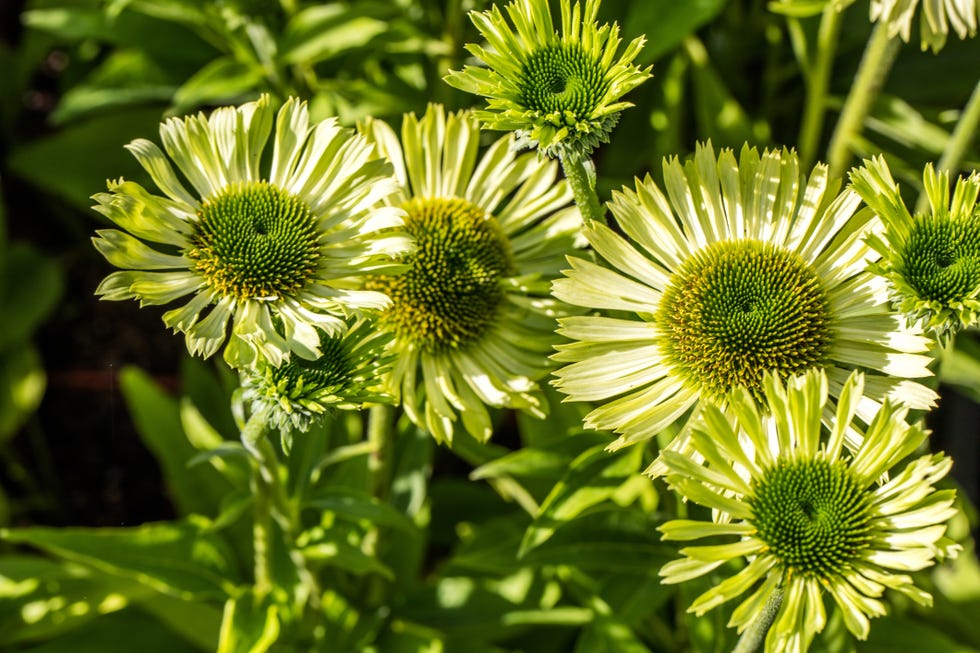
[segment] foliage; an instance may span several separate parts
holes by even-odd
[[[268,97],[278,106],[291,97],[305,99],[313,122],[335,117],[348,128],[382,119],[396,127],[408,111],[421,116],[434,101],[453,109],[483,106],[482,101],[443,82],[447,73],[479,64],[464,47],[485,38],[466,15],[492,8],[475,0],[355,0],[321,3],[298,0],[34,0],[24,5],[19,30],[0,44],[0,173],[6,202],[0,202],[0,461],[0,651],[217,651],[223,653],[375,651],[385,653],[536,651],[542,653],[721,651],[737,646],[728,608],[698,616],[684,611],[693,601],[745,567],[738,559],[680,584],[662,584],[659,570],[681,556],[657,529],[671,519],[712,520],[711,512],[643,474],[683,426],[671,424],[643,444],[609,452],[614,435],[583,426],[590,402],[570,403],[544,379],[534,395],[546,419],[500,407],[488,410],[494,436],[486,442],[459,428],[450,442],[438,441],[398,406],[319,410],[305,432],[256,425],[236,374],[222,363],[181,357],[175,380],[130,366],[114,376],[139,439],[156,460],[173,518],[110,526],[58,525],[35,507],[56,496],[22,454],[44,392],[47,360],[45,322],[82,301],[62,291],[79,262],[107,273],[86,238],[109,223],[88,209],[107,179],[123,177],[151,188],[151,178],[121,146],[136,138],[154,138],[160,120]],[[623,98],[632,104],[588,163],[564,172],[602,200],[646,174],[645,187],[666,187],[677,174],[663,160],[693,154],[697,140],[718,148],[795,146],[804,172],[830,154],[831,174],[847,184],[846,172],[862,158],[881,154],[913,208],[927,162],[963,172],[980,167],[980,148],[964,133],[977,92],[980,39],[949,38],[937,53],[902,46],[868,18],[868,2],[709,0],[603,0],[596,23],[618,22],[625,43],[647,36],[634,64],[652,67],[653,77]],[[810,651],[979,651],[980,572],[971,535],[978,519],[967,495],[977,479],[962,476],[956,512],[945,536],[965,549],[957,558],[910,576],[935,598],[932,609],[886,592],[887,616],[874,620],[868,641],[857,641],[841,618],[832,614]],[[960,331],[933,354],[943,406],[956,389],[974,411],[980,403],[980,338],[974,329]],[[849,135],[836,135],[851,108],[865,46],[882,38],[882,85]],[[941,434],[955,458],[975,434],[966,429]],[[59,247],[26,241],[45,229],[61,236]]]

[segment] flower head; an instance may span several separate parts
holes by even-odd
[[[390,295],[394,302],[381,316],[380,324],[395,335],[393,347],[398,356],[391,373],[390,385],[410,418],[440,440],[450,440],[458,416],[469,433],[486,440],[493,430],[486,406],[518,408],[543,417],[536,381],[553,367],[548,356],[555,341],[555,317],[563,313],[562,304],[549,295],[550,284],[568,252],[575,246],[582,220],[576,208],[568,206],[572,197],[564,181],[556,181],[557,166],[532,154],[515,155],[511,136],[500,139],[479,156],[479,124],[468,111],[446,115],[441,106],[431,105],[421,120],[413,114],[405,116],[400,140],[386,123],[370,120],[362,129],[394,163],[402,191],[390,200],[407,212],[406,229],[416,240],[417,250],[404,258],[410,269],[400,276],[376,276],[368,285]]]
[[[95,209],[123,229],[99,230],[93,244],[112,264],[124,270],[110,274],[95,291],[106,300],[139,299],[142,304],[165,304],[190,295],[188,303],[163,315],[165,324],[185,334],[190,353],[211,356],[227,341],[224,357],[234,367],[254,366],[264,360],[277,367],[293,353],[313,361],[320,356],[320,334],[335,334],[346,328],[342,316],[363,310],[380,310],[390,301],[383,293],[358,289],[360,277],[398,269],[395,259],[409,249],[410,241],[398,231],[404,214],[396,208],[377,205],[396,188],[390,165],[378,157],[369,142],[331,119],[311,126],[305,103],[289,99],[275,117],[266,95],[257,101],[187,118],[171,118],[160,126],[165,155],[153,142],[138,138],[127,146],[164,195],[152,194],[134,181],[110,181],[109,192],[95,195]],[[275,132],[270,170],[260,170],[263,151],[273,128]],[[170,161],[190,184],[190,191],[178,177]]]
[[[955,513],[953,492],[932,487],[950,470],[951,460],[941,454],[920,456],[899,470],[893,469],[924,442],[927,432],[906,423],[907,409],[886,401],[869,424],[859,447],[849,456],[842,447],[847,429],[859,427],[852,422],[866,384],[863,375],[855,371],[844,381],[836,409],[828,404],[828,379],[821,369],[782,382],[772,373],[764,377],[764,411],[745,387],[730,392],[728,413],[715,405],[707,406],[691,430],[694,450],[702,463],[670,451],[663,453],[667,482],[688,500],[713,509],[714,521],[673,520],[660,527],[664,539],[687,541],[708,537],[734,537],[734,541],[682,548],[683,558],[666,564],[660,571],[665,583],[678,583],[704,575],[731,561],[747,561],[741,570],[695,599],[689,610],[699,615],[748,592],[752,592],[734,611],[728,624],[742,630],[758,618],[773,592],[782,590],[783,599],[766,641],[766,652],[803,652],[827,622],[822,593],[827,592],[839,608],[848,629],[862,640],[869,634],[869,619],[886,613],[881,597],[886,589],[895,590],[924,605],[931,604],[931,595],[916,587],[907,572],[925,569],[938,557],[955,555],[960,548],[945,537],[946,523]],[[821,422],[828,409],[834,415],[824,437]],[[887,473],[891,480],[879,483]]]
[[[741,385],[761,402],[764,372],[775,371],[783,378],[815,369],[827,369],[832,395],[836,397],[851,368],[869,369],[867,398],[858,414],[868,420],[887,395],[919,408],[931,407],[936,394],[919,384],[901,379],[929,375],[928,339],[907,330],[899,316],[890,310],[884,281],[865,271],[872,252],[862,237],[882,227],[868,210],[855,213],[860,200],[851,190],[838,195],[824,165],[817,166],[808,180],[800,175],[795,153],[744,148],[738,161],[727,149],[716,159],[712,147],[699,145],[693,160],[683,165],[676,159],[664,163],[666,197],[650,178],[614,196],[609,207],[627,238],[600,224],[586,224],[585,235],[605,264],[578,259],[553,286],[556,297],[601,313],[563,318],[560,331],[575,342],[560,345],[556,359],[570,364],[556,371],[556,386],[573,400],[604,402],[587,416],[586,425],[621,433],[613,449],[651,438],[676,421],[693,417],[707,400],[723,402],[729,391]],[[670,446],[683,449],[688,439],[683,430]],[[656,463],[650,472],[663,472]]]
[[[392,400],[383,389],[384,377],[393,360],[393,354],[386,349],[391,338],[363,318],[352,319],[349,329],[334,335],[320,334],[320,358],[311,361],[296,356],[278,367],[263,362],[257,370],[250,370],[242,374],[243,399],[252,404],[253,414],[268,409],[269,421],[283,431],[306,431],[312,423],[334,409],[348,410],[361,408],[367,403],[384,403]]]
[[[600,0],[586,0],[583,9],[579,2],[560,0],[561,33],[556,33],[547,0],[515,0],[505,7],[513,28],[496,6],[485,12],[470,12],[471,19],[489,44],[489,48],[471,44],[466,49],[487,64],[488,68],[469,66],[449,74],[445,80],[452,86],[487,98],[487,109],[474,113],[485,126],[492,129],[517,131],[518,145],[537,148],[549,156],[569,155],[586,156],[600,143],[606,142],[623,109],[632,105],[620,100],[624,95],[650,77],[649,70],[632,65],[644,42],[642,37],[633,40],[617,59],[620,42],[618,24],[599,26],[596,20]]]
[[[920,36],[922,49],[930,48],[935,52],[939,51],[945,44],[950,28],[962,39],[976,35],[980,5],[976,0],[922,0],[922,14],[920,18]],[[886,21],[891,37],[898,35],[906,42],[910,41],[912,20],[920,0],[871,0],[871,21]]]
[[[949,175],[947,171],[936,172],[930,163],[924,170],[923,181],[929,208],[927,213],[913,217],[903,202],[898,188],[883,157],[876,157],[851,172],[853,188],[887,225],[884,235],[869,239],[869,243],[883,258],[872,269],[887,279],[891,285],[894,300],[911,321],[916,322],[944,337],[958,329],[976,325],[980,316],[980,205],[977,200],[980,193],[980,172],[958,179],[951,200]]]

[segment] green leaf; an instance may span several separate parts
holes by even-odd
[[[320,511],[332,512],[341,519],[366,520],[376,526],[388,527],[409,534],[417,534],[418,530],[414,523],[403,514],[389,504],[381,501],[365,493],[350,489],[335,489],[320,492],[313,498],[306,503],[304,507]]]
[[[225,597],[239,577],[220,539],[194,522],[153,523],[131,528],[52,528],[40,527],[0,530],[0,539],[10,542],[30,545],[62,558],[108,573],[132,579],[148,587],[172,596],[188,599]]]
[[[55,261],[38,253],[34,248],[24,244],[12,244],[0,250],[0,350],[25,341],[55,307],[63,292],[62,273]]]
[[[628,2],[623,22],[623,35],[646,35],[646,44],[637,59],[637,63],[644,64],[652,63],[675,48],[688,36],[720,14],[727,4],[727,0],[686,0],[682,2],[675,0],[647,0],[643,2]]]
[[[202,105],[217,104],[235,104],[264,89],[265,74],[261,68],[238,61],[229,56],[212,60],[185,82],[174,94],[172,111],[176,114],[183,114]]]
[[[46,377],[41,358],[33,346],[24,344],[20,348],[0,353],[0,444],[14,434],[26,420],[40,405],[46,385]]]
[[[26,641],[46,639],[67,633],[96,618],[127,607],[133,599],[151,593],[149,589],[127,579],[98,574],[74,564],[34,557],[11,556],[0,558],[0,630],[3,634],[3,642],[9,645]]]
[[[180,418],[183,432],[193,447],[201,452],[186,463],[188,469],[206,460],[212,468],[226,478],[232,486],[243,489],[248,487],[249,477],[248,453],[240,442],[227,441],[207,422],[188,397],[184,397],[180,403]]]
[[[155,593],[140,599],[137,604],[142,611],[152,615],[172,631],[180,635],[187,641],[195,645],[203,652],[210,653],[216,650],[223,613],[213,604],[200,601],[188,601],[171,597],[163,594]]]
[[[284,32],[281,43],[281,56],[286,63],[314,63],[333,58],[350,50],[366,46],[376,37],[388,30],[387,11],[382,4],[362,3],[355,7],[340,3],[311,6],[299,12],[291,19]]]
[[[198,450],[189,440],[182,427],[180,410],[176,401],[168,395],[143,372],[135,368],[124,368],[120,376],[121,388],[141,438],[155,455],[160,464],[173,500],[181,514],[197,513],[212,516],[216,515],[223,497],[235,488],[227,479],[210,465],[188,466]]]
[[[977,379],[980,379],[980,342],[969,333],[961,333],[956,339],[953,347],[944,352],[939,370],[939,377],[942,382],[952,385],[975,401],[980,403],[980,387],[977,383]]]
[[[145,175],[138,162],[122,147],[135,138],[150,136],[158,132],[160,117],[160,110],[139,108],[116,112],[71,124],[49,136],[29,142],[11,151],[7,160],[10,171],[39,188],[57,195],[79,208],[87,211],[92,204],[90,195],[105,189],[107,179],[113,178],[144,179]]]
[[[442,653],[447,650],[445,646],[444,635],[440,632],[422,625],[397,619],[393,619],[378,639],[375,645],[365,649],[363,653]]]
[[[50,118],[55,124],[62,124],[83,116],[129,105],[150,103],[162,105],[170,100],[181,78],[173,73],[169,67],[161,65],[145,52],[133,49],[125,49],[109,53],[82,82],[71,87],[63,94]]]
[[[358,575],[377,573],[389,580],[394,580],[394,574],[391,569],[376,558],[365,553],[360,549],[347,543],[333,541],[335,542],[323,542],[302,548],[303,555],[314,564],[318,563],[330,566],[338,567],[344,571]]]
[[[260,597],[250,592],[226,602],[217,653],[265,653],[275,644],[280,632],[280,624],[277,607],[273,602],[270,594]]]
[[[601,444],[586,451],[572,462],[567,474],[553,489],[541,506],[539,513],[527,531],[521,545],[520,555],[522,556],[549,539],[558,527],[596,505],[613,498],[621,486],[638,473],[642,465],[642,447],[632,447],[610,454]]]
[[[239,379],[237,374],[233,372],[221,361],[210,360],[206,361],[197,357],[183,356],[180,362],[180,372],[181,386],[185,395],[190,399],[206,421],[220,433],[223,438],[237,440],[240,435],[231,411],[232,394],[239,386]]]
[[[927,625],[902,616],[889,616],[872,624],[871,632],[867,641],[858,643],[857,648],[858,653],[893,653],[897,651],[914,651],[918,653],[977,653],[978,649],[958,643],[950,638],[943,632]]]
[[[146,51],[153,60],[167,67],[177,67],[181,75],[188,65],[201,64],[214,56],[215,49],[191,30],[201,26],[201,12],[197,12],[198,22],[184,26],[132,11],[123,11],[112,17],[95,2],[88,7],[57,7],[33,9],[23,12],[21,19],[26,26],[74,42],[88,40]],[[174,0],[167,2],[153,2],[158,6],[175,5]]]
[[[650,649],[637,638],[628,625],[617,619],[607,616],[598,616],[595,620],[584,628],[576,644],[575,653],[596,653],[600,652],[633,653],[650,653]]]
[[[73,631],[70,635],[37,646],[22,650],[21,653],[131,653],[135,651],[142,653],[198,653],[198,649],[175,634],[151,617],[135,609],[129,609],[94,620]]]

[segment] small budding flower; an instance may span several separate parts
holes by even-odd
[[[765,642],[766,653],[803,653],[828,622],[822,593],[830,594],[850,631],[860,639],[868,638],[870,619],[887,613],[881,597],[889,588],[922,605],[931,605],[932,596],[915,586],[907,573],[931,566],[936,559],[955,556],[961,548],[946,537],[946,522],[956,513],[954,491],[935,489],[934,484],[946,475],[953,461],[941,454],[923,456],[900,468],[896,467],[925,441],[927,432],[906,423],[907,409],[886,401],[870,422],[859,447],[850,456],[843,448],[846,430],[859,427],[853,420],[865,387],[865,376],[854,371],[843,384],[835,409],[828,401],[828,378],[823,370],[814,370],[783,383],[772,373],[765,376],[763,411],[747,389],[739,388],[730,393],[727,411],[715,405],[706,406],[691,430],[695,458],[668,451],[663,454],[668,484],[688,500],[712,509],[714,521],[677,519],[660,526],[664,540],[689,541],[704,538],[736,538],[732,541],[681,548],[683,558],[666,564],[660,571],[664,583],[680,583],[710,573],[733,561],[745,561],[742,569],[695,599],[688,611],[699,615],[750,592],[733,612],[728,625],[741,631],[758,619],[774,593],[782,591],[782,600]],[[824,412],[834,414],[828,428],[821,430]]]
[[[252,413],[267,412],[269,423],[280,429],[286,442],[293,431],[306,432],[316,420],[323,418],[331,410],[356,410],[368,403],[391,403],[391,398],[383,389],[385,375],[394,359],[394,354],[386,350],[391,338],[364,318],[358,318],[339,335],[320,334],[320,356],[316,361],[295,357],[277,367],[264,363],[255,370],[250,370],[242,374],[242,399],[252,406]]]
[[[679,420],[687,424],[708,401],[722,401],[733,388],[741,386],[761,403],[764,373],[772,371],[784,378],[814,369],[826,369],[835,398],[852,368],[869,369],[867,398],[858,414],[868,421],[887,396],[918,408],[930,408],[937,395],[907,378],[929,376],[928,339],[909,331],[888,303],[885,283],[865,270],[874,253],[862,239],[882,227],[869,210],[855,212],[861,200],[850,190],[839,194],[824,165],[817,166],[808,180],[800,174],[795,153],[744,148],[738,160],[726,149],[717,159],[710,145],[699,146],[692,161],[682,165],[678,159],[663,162],[666,196],[650,178],[614,195],[609,207],[624,235],[601,224],[587,224],[584,230],[600,261],[569,258],[572,267],[552,287],[556,298],[594,310],[593,314],[562,318],[560,332],[574,341],[559,345],[555,359],[569,364],[555,371],[555,385],[572,400],[600,402],[586,417],[587,427],[613,430],[622,436],[609,446],[615,449],[651,438]],[[690,442],[684,428],[668,447],[682,452]],[[659,459],[648,471],[656,476],[665,470]]]
[[[416,250],[403,259],[410,269],[397,276],[377,275],[367,285],[392,297],[392,304],[380,317],[379,326],[394,335],[392,348],[397,355],[388,384],[411,420],[441,441],[451,441],[458,418],[473,437],[486,441],[493,429],[487,407],[512,407],[543,418],[544,405],[536,382],[554,366],[548,357],[556,340],[555,319],[569,309],[549,295],[550,286],[565,258],[580,243],[581,216],[570,204],[571,194],[565,182],[557,180],[557,164],[530,153],[516,155],[510,135],[499,140],[480,156],[480,126],[469,111],[446,115],[441,105],[431,105],[421,120],[411,113],[404,118],[400,140],[384,122],[370,120],[361,129],[393,162],[402,190],[390,200],[407,213],[406,230],[415,240]]]
[[[598,144],[607,142],[622,110],[632,105],[620,98],[651,76],[649,70],[631,64],[643,47],[644,37],[634,39],[617,59],[620,42],[618,24],[599,26],[596,20],[600,0],[586,0],[583,9],[579,2],[560,1],[561,33],[555,31],[547,0],[515,0],[505,7],[513,28],[496,6],[485,12],[471,12],[470,17],[488,43],[488,49],[471,43],[466,48],[489,67],[466,66],[463,71],[453,71],[445,79],[452,86],[487,98],[487,108],[474,114],[489,129],[516,131],[518,146],[535,148],[550,157],[587,157]]]
[[[931,330],[943,340],[958,330],[976,325],[980,314],[980,205],[977,200],[980,193],[980,172],[958,178],[951,200],[949,175],[947,171],[936,172],[930,163],[924,170],[923,181],[929,209],[926,213],[913,217],[904,204],[899,189],[882,157],[865,161],[863,166],[850,173],[853,188],[880,217],[887,227],[884,235],[869,239],[869,243],[883,258],[871,269],[889,281],[894,301],[909,320]]]
[[[124,270],[109,275],[95,291],[105,300],[139,299],[142,304],[165,304],[190,295],[188,303],[163,315],[166,325],[185,334],[188,351],[208,358],[228,342],[223,355],[232,367],[279,366],[293,354],[313,361],[320,356],[320,335],[342,332],[346,314],[383,309],[390,300],[382,293],[357,289],[363,276],[399,270],[396,259],[411,249],[411,242],[401,231],[403,212],[378,203],[396,189],[390,165],[379,158],[370,144],[332,119],[311,126],[305,103],[289,99],[274,118],[267,95],[257,101],[187,118],[171,118],[160,126],[165,154],[152,142],[139,138],[127,146],[164,195],[153,195],[134,181],[110,181],[109,192],[95,195],[95,209],[123,229],[99,229],[93,243],[109,262]],[[260,170],[263,151],[273,128],[275,133],[270,170]],[[190,192],[171,165],[171,160],[191,187]]]

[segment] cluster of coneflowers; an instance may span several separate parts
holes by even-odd
[[[822,164],[802,172],[794,151],[745,148],[738,154],[701,143],[690,161],[664,160],[662,187],[648,176],[614,194],[604,209],[595,196],[591,151],[609,139],[629,92],[650,75],[633,64],[644,40],[621,47],[617,26],[597,24],[598,0],[560,1],[560,29],[555,29],[547,0],[518,0],[471,16],[487,43],[469,49],[483,64],[449,74],[448,83],[487,98],[484,110],[450,113],[433,104],[422,117],[405,115],[400,134],[379,119],[346,130],[333,119],[312,123],[305,103],[290,98],[276,110],[270,98],[161,124],[161,148],[141,138],[128,146],[160,192],[120,179],[96,196],[96,209],[121,229],[99,230],[94,245],[117,268],[96,290],[104,299],[137,299],[143,304],[185,303],[163,314],[166,325],[184,334],[189,352],[206,357],[220,353],[239,374],[248,410],[287,438],[331,411],[392,403],[439,441],[451,444],[455,428],[485,440],[494,430],[489,408],[511,408],[546,417],[540,385],[550,381],[571,400],[592,403],[585,425],[617,434],[611,449],[659,438],[662,447],[649,471],[686,499],[711,509],[711,521],[673,520],[660,527],[666,540],[713,539],[710,545],[689,546],[661,571],[665,582],[678,583],[712,572],[733,572],[689,607],[698,614],[747,594],[730,618],[739,631],[764,622],[767,651],[804,651],[826,622],[823,594],[829,594],[853,634],[865,638],[889,588],[925,605],[932,600],[908,575],[956,552],[944,525],[955,512],[953,492],[934,489],[951,465],[941,453],[911,459],[928,436],[907,414],[933,407],[938,395],[916,380],[928,376],[935,341],[976,323],[980,305],[980,173],[957,179],[951,198],[949,174],[925,169],[927,211],[912,217],[883,159],[866,160],[843,189]],[[512,132],[480,151],[480,127]]]

